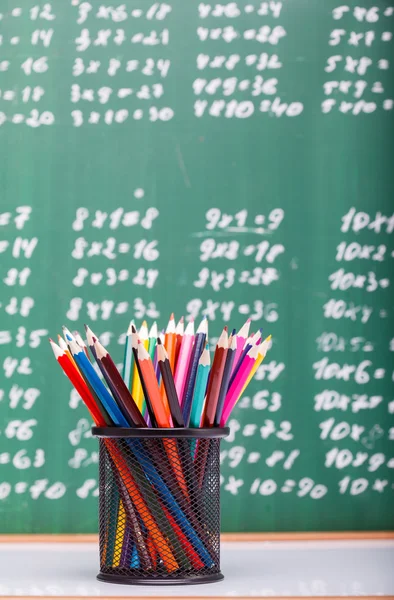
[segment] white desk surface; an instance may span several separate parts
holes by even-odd
[[[154,587],[116,585],[98,582],[96,576],[98,569],[98,549],[95,543],[0,543],[0,597],[66,597],[71,599],[77,597],[195,597],[261,597],[394,596],[394,540],[366,540],[359,541],[226,542],[222,544],[222,571],[225,576],[223,581],[212,584],[188,586]]]

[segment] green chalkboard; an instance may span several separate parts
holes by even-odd
[[[239,328],[248,317],[274,339],[272,349],[233,415],[230,436],[222,445],[223,531],[379,530],[393,528],[394,457],[393,350],[393,190],[393,8],[383,0],[370,4],[303,1],[263,2],[252,0],[215,4],[179,1],[125,0],[120,6],[78,0],[36,4],[23,0],[1,8],[0,111],[1,160],[0,165],[0,532],[93,532],[97,530],[97,441],[90,438],[87,413],[53,359],[46,337],[56,335],[64,322],[73,330],[88,322],[120,364],[124,334],[131,318],[166,325],[171,310],[179,316],[209,317],[212,344],[224,325]]]

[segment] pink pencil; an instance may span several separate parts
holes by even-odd
[[[241,328],[237,335],[237,345],[232,369],[230,374],[232,375],[235,368],[241,355],[243,349],[247,340],[249,334],[251,319],[249,318]]]
[[[220,427],[224,427],[230,414],[238,400],[241,394],[244,385],[252,369],[259,352],[259,346],[255,345],[247,353],[239,369],[235,378],[226,395],[223,410],[220,421]]]
[[[192,318],[189,322],[183,335],[178,358],[175,371],[174,380],[176,390],[180,403],[183,396],[187,378],[190,360],[192,353],[194,338],[194,322]]]

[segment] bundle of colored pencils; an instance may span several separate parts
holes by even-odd
[[[86,326],[86,344],[78,332],[71,333],[65,326],[57,343],[50,341],[56,359],[86,405],[97,427],[154,428],[212,428],[225,426],[233,409],[264,359],[270,344],[271,335],[263,340],[261,330],[249,336],[250,320],[237,332],[233,330],[230,336],[225,326],[218,340],[211,364],[208,336],[208,321],[204,317],[195,333],[193,319],[185,327],[183,318],[176,324],[172,313],[166,331],[159,334],[155,322],[149,330],[145,320],[138,331],[132,321],[127,331],[122,376],[110,356],[90,327]],[[170,573],[179,569],[183,561],[205,568],[212,564],[209,535],[200,522],[204,475],[209,456],[209,447],[203,441],[192,440],[187,452],[179,445],[180,441],[171,437],[159,439],[161,446],[156,449],[143,438],[126,438],[123,449],[113,437],[104,440],[118,494],[114,530],[116,534],[111,543],[107,540],[104,551],[106,564],[112,567],[124,567],[125,556],[128,567],[154,569],[153,555],[159,555],[159,563]],[[158,496],[153,503],[150,495],[145,493],[147,485]],[[126,553],[131,535],[133,553]],[[99,369],[93,365],[93,357]]]
[[[95,423],[110,426],[139,427],[224,427],[232,411],[265,357],[270,345],[271,335],[263,340],[261,330],[249,336],[250,322],[249,318],[237,334],[234,329],[229,337],[226,326],[218,339],[211,366],[211,360],[208,342],[208,320],[204,317],[195,333],[193,319],[184,330],[183,317],[176,326],[172,313],[166,331],[158,335],[157,323],[153,323],[149,331],[145,320],[138,332],[133,322],[129,326],[126,337],[122,376],[118,371],[109,354],[89,327],[85,325],[87,344],[78,332],[72,333],[63,326],[63,337],[58,334],[58,345],[50,338],[51,346],[58,362],[87,406]],[[92,364],[93,356],[103,377],[98,375]]]

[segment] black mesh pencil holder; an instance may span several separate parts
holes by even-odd
[[[99,504],[100,580],[114,583],[156,585],[194,584],[211,582],[223,579],[220,569],[220,440],[229,433],[228,428],[198,429],[143,429],[95,428],[92,433],[99,438],[100,449],[99,472],[100,489]]]

